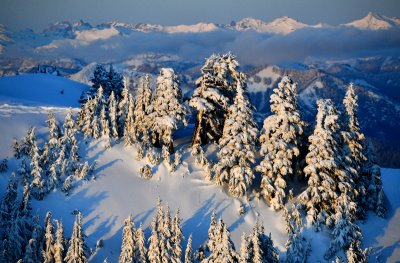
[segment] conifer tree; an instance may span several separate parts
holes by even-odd
[[[151,106],[152,92],[150,85],[150,78],[148,74],[141,78],[137,91],[135,102],[134,115],[135,116],[134,129],[138,135],[138,139],[145,143],[149,143],[148,138],[149,140],[149,131],[150,125],[148,116],[149,110]]]
[[[20,159],[21,158],[23,153],[22,150],[23,152],[23,148],[22,146],[17,139],[14,139],[14,141],[12,145],[13,150],[14,154],[14,156],[16,159]]]
[[[310,249],[310,245],[307,241],[302,235],[302,229],[303,227],[300,213],[295,205],[293,205],[290,210],[284,209],[285,229],[288,235],[288,239],[285,245],[287,249],[286,254],[286,258],[285,262],[290,263],[302,263],[306,262],[309,255]]]
[[[357,240],[351,243],[349,248],[346,253],[347,261],[349,263],[367,263],[367,250],[362,250],[360,247],[360,242]]]
[[[127,111],[125,119],[124,129],[123,133],[123,137],[125,144],[125,146],[129,146],[133,144],[136,140],[136,132],[134,129],[134,111],[133,113],[134,107],[134,103],[133,96],[129,93],[128,98]]]
[[[215,179],[218,185],[220,185],[225,182],[229,184],[229,193],[235,197],[241,197],[245,195],[250,187],[254,176],[251,166],[255,161],[254,156],[255,148],[254,146],[258,132],[256,124],[253,118],[253,110],[246,93],[246,78],[244,74],[240,73],[238,77],[236,90],[237,94],[232,105],[228,109],[228,117],[226,118],[222,136],[219,142],[220,149],[218,153],[219,160],[215,167]]]
[[[85,248],[84,237],[82,231],[82,217],[80,212],[76,215],[76,219],[74,223],[73,230],[71,238],[69,242],[69,247],[67,251],[66,256],[63,260],[67,263],[83,263],[87,262],[86,256],[85,253]]]
[[[39,150],[37,146],[36,141],[33,141],[33,142],[30,153],[31,163],[30,163],[32,180],[32,192],[35,198],[42,200],[44,196],[45,192],[45,182],[43,178],[42,177],[42,170],[39,164]]]
[[[114,93],[112,90],[108,103],[108,107],[110,122],[110,132],[111,136],[114,140],[114,141],[118,140],[119,137],[118,137],[117,112],[117,102],[116,102]]]
[[[51,221],[51,213],[47,212],[45,219],[45,231],[43,248],[42,253],[42,258],[43,262],[48,263],[54,262],[55,261],[54,254],[55,256],[54,246],[54,242],[53,225]]]
[[[301,142],[301,136],[303,133],[303,124],[300,118],[298,107],[296,85],[288,76],[285,76],[274,90],[270,98],[270,104],[272,115],[268,116],[264,121],[263,133],[260,138],[261,148],[260,153],[264,158],[256,169],[262,173],[261,189],[263,197],[269,201],[274,210],[280,210],[284,205],[286,197],[287,180],[293,176],[295,170],[296,160],[300,153],[299,150]]]
[[[225,224],[221,218],[220,218],[217,223],[215,231],[214,242],[215,246],[213,250],[210,250],[210,254],[203,262],[223,262],[232,263],[238,261],[238,256],[235,250],[234,245],[230,238],[230,234]]]
[[[30,155],[31,149],[33,146],[33,144],[36,140],[35,127],[30,127],[27,133],[27,134],[24,139],[22,144],[21,151],[24,155]]]
[[[128,263],[133,262],[134,258],[135,238],[135,232],[134,223],[130,214],[129,217],[124,221],[123,236],[122,240],[121,253],[119,259],[119,263]]]
[[[93,73],[93,77],[89,80],[92,82],[92,88],[87,92],[85,97],[91,98],[95,96],[97,92],[97,90],[101,87],[107,87],[108,81],[108,77],[107,72],[104,66],[100,64],[97,64],[95,69]],[[81,98],[80,102],[86,102],[84,101],[86,100]]]
[[[354,222],[356,218],[356,203],[350,200],[350,199],[346,191],[339,196],[335,207],[334,222],[335,223],[332,232],[333,239],[329,248],[325,255],[325,258],[328,259],[332,257],[335,253],[341,249],[346,251],[350,246],[354,242],[359,242],[362,238],[361,230]]]
[[[271,235],[267,236],[264,232],[264,225],[257,220],[256,224],[253,228],[253,232],[250,238],[251,246],[251,253],[254,263],[268,262],[279,263],[279,255],[277,249],[274,247]]]
[[[114,70],[114,68],[112,64],[111,64],[109,69],[108,76],[108,82],[106,86],[108,88],[104,91],[107,99],[109,95],[110,97],[110,93],[113,92],[119,97],[122,91],[123,87],[123,83],[122,78],[123,80],[122,74],[121,74]]]
[[[121,94],[121,98],[118,104],[118,111],[117,116],[118,114],[117,128],[119,136],[121,138],[124,134],[124,128],[128,111],[129,97],[129,92],[128,88],[129,82],[128,78],[124,78],[124,87]]]
[[[173,257],[175,261],[179,262],[182,256],[182,249],[181,245],[183,238],[183,234],[180,225],[181,220],[180,217],[179,209],[178,209],[172,221],[171,229],[172,235],[171,233],[172,253],[172,257]]]
[[[244,232],[241,237],[240,257],[239,263],[244,263],[251,262],[251,258],[250,249],[251,251],[250,243],[248,239],[245,234]]]
[[[154,217],[151,224],[151,236],[149,237],[148,244],[149,242],[148,256],[149,262],[154,263],[161,263],[161,253],[159,245],[160,241],[158,236],[157,227],[158,229],[156,217]]]
[[[367,178],[366,180],[369,184],[367,189],[367,196],[364,202],[368,204],[368,209],[373,211],[379,216],[384,218],[386,211],[384,200],[384,193],[382,185],[381,174],[381,169],[377,164],[375,160],[375,156],[373,147],[372,142],[366,141],[366,145],[364,148],[365,150],[366,160],[363,165],[362,170],[362,177]]]
[[[215,250],[215,246],[216,246],[215,242],[216,228],[217,223],[216,218],[216,212],[214,209],[211,216],[210,226],[208,230],[208,236],[207,247],[209,251],[211,251]]]
[[[188,240],[185,252],[185,256],[184,263],[191,263],[193,262],[192,247],[192,235],[190,235],[188,239]]]
[[[146,247],[144,234],[143,231],[142,226],[141,224],[137,230],[136,229],[135,238],[136,240],[134,254],[134,262],[137,263],[143,263],[147,262],[147,251]]]
[[[92,135],[92,117],[94,114],[94,104],[92,99],[88,99],[86,103],[84,104],[82,110],[81,108],[82,115],[81,113],[82,119],[79,123],[80,126],[85,138]]]
[[[54,245],[54,262],[56,263],[60,263],[64,262],[63,260],[64,256],[65,246],[65,241],[64,234],[63,225],[61,221],[56,221],[57,228],[56,233],[56,239]]]
[[[0,210],[0,232],[0,237],[3,241],[7,234],[6,230],[12,219],[13,211],[15,208],[15,202],[17,199],[18,195],[17,190],[18,186],[18,182],[15,177],[14,173],[10,178],[3,198],[1,203]]]
[[[152,105],[153,110],[149,115],[151,125],[153,142],[156,146],[163,145],[167,146],[171,155],[174,151],[173,146],[173,132],[182,124],[186,125],[186,109],[183,103],[181,90],[179,86],[178,78],[173,69],[169,68],[162,68],[157,79],[157,84],[156,93]]]
[[[318,112],[314,132],[309,138],[310,145],[306,160],[307,165],[304,170],[306,177],[308,177],[308,187],[299,197],[300,202],[306,206],[309,221],[315,226],[317,231],[319,230],[319,223],[324,223],[330,226],[333,222],[331,216],[334,212],[334,205],[341,192],[350,192],[352,184],[351,177],[346,169],[340,145],[341,140],[340,131],[340,127],[338,121],[338,113],[331,100],[318,100]]]
[[[105,109],[104,104],[100,113],[101,132],[102,135],[106,141],[105,140],[104,146],[105,148],[109,148],[111,147],[110,134],[110,128],[108,118],[107,118]]]
[[[238,63],[233,55],[229,53],[224,55],[213,55],[206,60],[201,70],[202,76],[196,80],[196,88],[190,100],[189,105],[197,111],[195,129],[193,134],[191,147],[195,147],[207,144],[209,142],[218,142],[221,137],[226,114],[229,106],[232,103],[236,86],[235,81],[235,77],[238,73]]]
[[[60,130],[57,124],[54,113],[50,112],[48,114],[48,118],[47,123],[49,130],[49,139],[48,141],[50,149],[52,149],[58,146],[58,142],[60,135]]]

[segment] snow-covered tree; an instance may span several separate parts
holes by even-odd
[[[153,177],[153,173],[151,167],[148,165],[146,164],[140,168],[139,172],[142,178],[147,179],[151,179]]]
[[[15,138],[12,145],[13,153],[15,154],[13,154],[16,159],[20,159],[22,157],[23,151],[22,153],[23,149],[23,148],[19,141],[16,139]]]
[[[134,117],[134,111],[133,113],[134,107],[134,101],[133,97],[130,93],[128,96],[128,103],[126,107],[127,112],[125,118],[125,122],[124,126],[123,137],[125,144],[125,146],[130,146],[135,142],[137,141],[135,128],[134,123],[135,122]]]
[[[162,262],[161,257],[161,253],[159,243],[160,245],[160,242],[157,229],[158,228],[157,223],[157,219],[154,217],[151,224],[151,235],[148,240],[149,246],[148,252],[147,257],[148,255],[148,260],[153,263],[160,263]]]
[[[300,153],[299,149],[303,132],[303,123],[300,118],[298,107],[296,85],[288,76],[285,76],[274,90],[270,98],[270,106],[272,114],[265,119],[262,134],[260,137],[261,148],[260,153],[264,158],[256,169],[262,173],[261,190],[264,199],[269,200],[273,210],[278,210],[282,209],[285,202],[286,196],[287,180],[293,177],[296,164],[296,158]]]
[[[353,84],[349,84],[343,103],[345,107],[345,117],[343,130],[342,134],[344,142],[345,160],[349,172],[355,184],[355,186],[353,190],[356,197],[357,205],[357,213],[360,218],[365,218],[368,209],[367,196],[367,189],[369,184],[368,177],[362,175],[361,170],[362,166],[366,159],[364,155],[363,147],[365,139],[365,135],[361,132],[357,114],[357,106],[358,108],[357,100],[358,100]]]
[[[80,127],[85,138],[92,135],[92,117],[94,113],[94,106],[93,99],[88,99],[88,100],[83,106],[80,111],[80,113],[78,116],[78,124]]]
[[[37,146],[36,141],[33,141],[33,142],[30,153],[31,163],[30,162],[31,171],[31,175],[33,179],[31,185],[32,183],[32,192],[35,198],[39,199],[39,200],[43,199],[44,195],[46,191],[45,187],[45,181],[42,177],[42,169],[39,164],[39,150]]]
[[[149,133],[150,125],[148,116],[149,112],[149,108],[151,107],[152,91],[150,85],[150,78],[147,73],[144,77],[142,77],[139,83],[135,100],[134,117],[135,115],[134,129],[138,135],[138,139],[145,143],[149,144]]]
[[[108,103],[108,111],[110,122],[110,132],[111,136],[115,141],[118,140],[118,127],[117,120],[118,122],[117,115],[117,104],[114,93],[112,90]]]
[[[52,149],[59,145],[60,130],[57,124],[57,122],[54,113],[50,112],[48,114],[48,118],[47,123],[49,130],[49,139],[48,141],[50,149]]]
[[[279,263],[279,255],[277,250],[274,246],[271,235],[267,236],[264,232],[264,227],[262,223],[257,220],[256,224],[253,228],[253,232],[250,237],[251,250],[250,251],[252,259],[252,262],[257,263],[266,262]]]
[[[238,73],[238,63],[233,55],[229,53],[224,55],[213,55],[208,58],[201,69],[202,76],[196,80],[196,88],[190,100],[189,105],[197,111],[195,129],[193,134],[191,147],[194,147],[198,145],[203,145],[209,142],[218,142],[221,137],[226,114],[229,106],[232,102],[234,97],[234,91],[236,87],[235,80]]]
[[[53,224],[51,221],[51,213],[47,212],[45,219],[45,231],[43,248],[42,253],[42,262],[50,263],[55,261],[54,255],[55,255],[54,247],[54,243]]]
[[[210,250],[210,256],[205,259],[201,262],[207,263],[208,262],[225,262],[229,263],[238,262],[238,256],[235,250],[234,245],[230,238],[230,234],[228,230],[226,225],[220,217],[217,223],[214,234],[214,246],[213,250]]]
[[[119,97],[122,91],[123,87],[123,78],[122,74],[114,70],[114,69],[113,65],[110,65],[109,71],[107,75],[108,79],[108,82],[106,86],[107,87],[105,90],[105,97],[107,98],[110,96],[111,92],[114,92],[117,97]]]
[[[302,229],[303,227],[301,217],[299,211],[295,205],[293,205],[290,210],[284,209],[285,229],[288,235],[288,239],[285,245],[287,249],[286,254],[286,258],[285,262],[290,263],[303,263],[307,262],[307,258],[310,252],[310,245],[307,241],[302,235]]]
[[[236,77],[240,78],[236,82],[237,86],[236,88],[237,94],[232,105],[228,108],[228,115],[225,121],[222,137],[219,142],[220,151],[217,153],[219,160],[215,167],[215,180],[219,186],[226,182],[229,186],[229,193],[235,197],[241,197],[246,195],[254,178],[253,170],[251,166],[255,161],[254,152],[255,154],[255,144],[258,133],[257,126],[253,118],[253,110],[246,93],[246,76],[241,73]]]
[[[25,254],[23,258],[23,262],[30,263],[34,263],[41,262],[41,256],[40,254],[41,250],[41,246],[43,239],[43,234],[44,236],[43,230],[39,223],[39,217],[37,214],[33,219],[33,223],[31,236],[28,243],[25,248]]]
[[[133,259],[134,254],[135,242],[135,232],[134,223],[130,214],[129,217],[125,220],[124,224],[122,241],[120,257],[119,258],[119,262],[122,263],[129,263],[133,262],[134,258]]]
[[[8,227],[11,223],[16,206],[16,202],[18,195],[17,188],[18,190],[18,182],[15,177],[14,173],[10,178],[6,189],[1,203],[0,210],[0,236],[0,240],[4,240],[8,233],[7,234],[7,229]]]
[[[381,169],[377,164],[375,160],[375,156],[373,146],[371,142],[365,140],[366,144],[365,149],[366,160],[363,165],[362,170],[362,177],[364,177],[369,184],[367,186],[367,194],[364,202],[368,205],[368,209],[373,211],[379,216],[384,218],[386,211],[384,200],[384,193],[382,185],[381,176]]]
[[[95,69],[93,73],[93,77],[89,80],[92,82],[92,86],[86,94],[82,94],[80,101],[81,103],[86,101],[86,97],[91,98],[95,96],[99,87],[107,87],[108,78],[107,73],[107,72],[104,66],[100,64],[97,64]]]
[[[192,235],[190,235],[188,239],[187,245],[186,247],[185,254],[184,263],[192,263],[193,261],[192,243]]]
[[[306,160],[307,165],[303,171],[308,179],[308,187],[299,197],[299,201],[306,206],[309,221],[319,230],[319,223],[324,223],[330,226],[333,222],[331,216],[334,212],[334,205],[337,198],[340,193],[345,191],[350,192],[352,183],[350,175],[346,169],[340,145],[341,139],[339,122],[338,124],[339,115],[331,100],[318,100],[318,111],[315,128],[313,133],[309,138],[310,145]]]
[[[87,260],[85,250],[84,236],[82,232],[82,217],[80,212],[76,215],[76,219],[74,223],[73,230],[69,243],[69,247],[67,251],[66,256],[63,260],[67,263],[83,263],[87,262]]]
[[[134,257],[134,262],[137,263],[143,263],[147,262],[147,251],[146,247],[144,234],[143,231],[142,226],[141,224],[137,230],[136,229],[135,238],[136,242],[135,243]]]
[[[171,235],[172,255],[173,259],[177,262],[179,262],[182,256],[182,249],[181,244],[183,239],[184,239],[180,224],[181,222],[179,209],[178,209],[172,221],[171,228]]]
[[[63,262],[65,247],[65,242],[63,225],[61,221],[56,221],[56,225],[57,227],[55,237],[56,235],[56,239],[53,247],[54,249],[54,262],[57,263],[61,263]]]
[[[129,80],[127,77],[124,80],[124,87],[121,94],[121,98],[117,106],[118,110],[117,115],[118,116],[117,123],[117,130],[120,138],[121,137],[122,137],[124,133],[124,128],[128,111],[129,99],[129,91],[128,87],[129,83],[128,84]]]
[[[25,155],[30,155],[31,149],[33,146],[33,144],[36,140],[35,127],[30,127],[23,141],[21,148],[21,152]]]
[[[101,132],[101,133],[105,140],[104,145],[105,148],[109,148],[111,147],[110,128],[109,121],[106,115],[106,111],[104,106],[104,104],[100,113]]]
[[[241,237],[240,257],[239,263],[244,263],[251,262],[251,255],[250,253],[251,249],[249,239],[244,232]]]
[[[366,263],[368,262],[367,259],[368,250],[367,249],[363,250],[360,248],[360,241],[356,240],[351,243],[349,248],[346,253],[347,261],[349,263]]]
[[[347,192],[343,192],[337,200],[337,204],[335,206],[334,223],[334,227],[332,231],[332,238],[331,244],[328,250],[325,255],[325,258],[330,259],[338,250],[342,249],[346,251],[350,246],[354,242],[360,241],[362,238],[361,230],[354,222],[356,218],[356,203],[350,200]]]
[[[174,151],[173,146],[173,132],[182,124],[186,125],[186,109],[183,103],[182,95],[179,83],[178,78],[173,69],[169,68],[162,68],[157,79],[157,86],[155,96],[152,105],[152,110],[149,116],[149,122],[151,123],[152,139],[155,146],[162,145],[166,145],[168,148],[171,155]]]
[[[208,230],[208,236],[207,247],[209,251],[211,251],[215,250],[215,246],[216,246],[215,242],[216,236],[215,238],[216,232],[216,227],[217,223],[216,218],[216,212],[217,211],[213,210],[210,221],[210,226]]]

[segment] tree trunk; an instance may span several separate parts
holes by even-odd
[[[202,144],[201,137],[202,126],[203,110],[199,110],[201,111],[198,111],[196,119],[196,123],[194,133],[192,139],[191,147],[197,146]]]

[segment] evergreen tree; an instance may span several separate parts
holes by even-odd
[[[30,153],[31,163],[30,163],[32,180],[32,192],[35,198],[42,200],[44,196],[45,192],[45,182],[43,178],[42,177],[42,170],[39,164],[39,150],[37,146],[36,141],[33,141],[33,142]]]
[[[36,141],[35,128],[36,127],[32,127],[28,130],[27,134],[24,139],[21,148],[21,152],[25,155],[30,155],[31,150],[35,141]]]
[[[17,191],[18,187],[18,182],[15,177],[14,173],[10,178],[3,198],[1,203],[0,210],[0,222],[1,226],[0,231],[0,236],[1,240],[4,240],[8,233],[7,234],[6,230],[8,226],[11,222],[13,213],[15,208],[15,202],[17,199],[18,195]]]
[[[145,239],[142,227],[142,225],[140,225],[140,227],[136,230],[135,237],[136,240],[134,254],[134,262],[137,263],[143,263],[147,262],[147,251],[145,243]]]
[[[193,262],[192,247],[192,235],[190,235],[188,240],[185,252],[185,256],[184,263],[191,263]]]
[[[216,244],[215,243],[216,227],[217,223],[216,218],[216,212],[214,209],[211,216],[210,226],[208,230],[208,236],[207,247],[209,251],[214,251],[215,249]]]
[[[301,142],[301,137],[303,133],[303,123],[300,118],[297,100],[296,84],[286,75],[274,90],[270,98],[270,104],[272,115],[268,116],[264,121],[263,133],[260,138],[261,148],[260,153],[264,158],[256,169],[262,173],[261,190],[265,199],[269,200],[271,205],[274,210],[279,210],[283,208],[285,202],[286,196],[287,179],[293,177],[296,164],[296,158],[300,154],[299,150]]]
[[[279,255],[277,250],[274,246],[271,236],[272,235],[266,236],[264,232],[264,225],[257,220],[257,222],[253,229],[253,232],[250,238],[251,242],[251,248],[252,262],[257,263],[265,262],[278,263],[279,261]]]
[[[91,98],[95,96],[99,87],[107,87],[108,81],[108,77],[107,72],[104,66],[100,64],[97,64],[95,69],[93,73],[93,77],[89,80],[92,82],[92,88],[87,92],[85,97]],[[82,99],[82,95],[81,98],[80,103],[85,102],[85,99]]]
[[[81,113],[83,114],[80,114],[82,117],[79,123],[80,126],[85,138],[92,135],[92,118],[94,114],[94,104],[92,99],[88,99],[86,103],[84,104],[82,110],[81,108]]]
[[[124,87],[121,94],[121,98],[118,104],[118,115],[117,128],[119,136],[121,138],[124,134],[124,128],[128,111],[129,97],[128,82],[128,78],[124,78]]]
[[[108,106],[110,122],[110,132],[111,136],[115,141],[119,139],[118,134],[117,115],[117,102],[116,102],[114,93],[112,90],[110,97],[109,96]]]
[[[22,157],[23,151],[22,153],[23,148],[17,139],[14,139],[14,141],[12,145],[13,150],[14,154],[14,156],[16,159],[20,159]]]
[[[362,177],[367,178],[366,181],[369,182],[368,188],[366,189],[367,191],[366,203],[368,204],[368,209],[374,211],[378,216],[383,217],[385,216],[386,210],[384,202],[384,195],[381,178],[381,171],[380,167],[376,164],[373,146],[369,141],[366,141],[366,147],[364,147],[365,150],[366,160],[363,165],[362,170]]]
[[[286,258],[285,262],[290,263],[303,263],[307,262],[307,258],[309,255],[310,249],[310,245],[307,241],[302,235],[302,229],[303,227],[300,213],[294,204],[290,210],[284,209],[285,229],[288,235],[288,239],[285,245],[287,249],[286,254]]]
[[[172,256],[174,260],[174,261],[179,262],[182,256],[182,249],[181,245],[183,238],[183,234],[180,225],[181,220],[180,217],[179,209],[178,209],[172,221],[171,229],[172,235],[171,233],[172,252]]]
[[[50,149],[52,149],[58,146],[59,142],[58,142],[60,135],[60,130],[57,124],[54,113],[50,112],[48,114],[48,118],[47,123],[49,130],[49,139],[48,141]]]
[[[55,256],[54,246],[54,242],[53,225],[51,221],[51,213],[47,212],[45,220],[45,232],[44,239],[45,239],[43,248],[42,253],[42,258],[43,262],[48,263],[54,262],[55,261],[54,254]]]
[[[160,263],[162,262],[161,257],[161,253],[159,245],[160,241],[159,239],[157,230],[158,226],[156,218],[154,217],[151,224],[151,236],[150,236],[148,241],[149,245],[148,254],[147,253],[149,262],[154,263]]]
[[[76,215],[76,219],[74,223],[73,230],[71,238],[69,242],[69,247],[65,257],[64,260],[67,263],[83,263],[87,262],[87,261],[85,253],[85,249],[84,236],[82,232],[82,217],[80,212]]]
[[[134,107],[134,102],[133,97],[130,93],[128,96],[127,112],[124,126],[123,137],[125,144],[125,146],[131,146],[136,140],[136,132],[134,129],[134,111],[133,113]]]
[[[122,74],[121,74],[114,70],[113,64],[112,66],[111,64],[109,69],[108,76],[108,82],[106,86],[107,88],[105,91],[105,95],[107,99],[110,95],[112,91],[113,92],[119,97],[122,91],[123,87],[123,80]]]
[[[54,249],[54,262],[57,263],[61,263],[63,262],[65,247],[65,242],[63,226],[62,222],[56,221],[57,228],[56,233],[56,239],[53,247]]]
[[[362,238],[361,230],[354,222],[356,218],[356,204],[352,201],[350,199],[346,191],[339,196],[335,207],[334,222],[335,223],[332,232],[333,239],[329,248],[325,255],[325,258],[330,259],[338,250],[342,249],[347,250],[353,242],[359,242]]]
[[[239,263],[244,263],[251,262],[251,258],[250,249],[251,251],[250,243],[248,239],[245,234],[244,232],[241,237],[240,257]]]
[[[141,78],[137,91],[135,103],[134,113],[135,119],[134,125],[134,129],[138,135],[138,139],[139,139],[143,142],[148,144],[150,123],[148,119],[149,108],[151,107],[152,91],[150,85],[150,78],[148,74]]]
[[[334,212],[334,205],[338,196],[342,192],[350,192],[352,183],[349,173],[345,168],[342,152],[340,146],[341,140],[340,133],[340,127],[338,121],[338,113],[331,100],[318,100],[318,112],[314,132],[309,138],[310,145],[306,160],[307,165],[304,170],[306,177],[308,177],[308,187],[298,198],[306,207],[308,215],[308,219],[319,231],[319,223],[326,223],[329,227],[333,222],[331,216]]]
[[[108,118],[106,117],[106,113],[104,104],[100,113],[101,132],[102,135],[106,141],[105,140],[104,146],[105,148],[109,148],[111,147],[110,134],[110,128]]]
[[[237,93],[233,103],[229,108],[223,131],[223,134],[219,142],[220,149],[218,153],[219,162],[215,165],[216,181],[219,186],[224,182],[228,183],[229,187],[229,193],[235,197],[241,197],[245,195],[250,187],[254,176],[251,166],[254,162],[255,143],[258,132],[256,124],[253,118],[253,110],[246,93],[245,75],[240,72],[239,77],[240,79],[236,81],[237,85],[236,89]]]
[[[353,84],[349,84],[343,103],[345,107],[345,125],[342,134],[344,141],[344,147],[346,159],[347,169],[351,175],[355,184],[354,195],[356,195],[357,206],[358,210],[357,213],[360,218],[365,218],[368,209],[367,196],[367,189],[370,182],[368,182],[368,177],[362,175],[361,170],[362,166],[366,158],[364,155],[363,147],[365,138],[360,129],[357,116],[357,109],[358,105],[357,102],[358,98],[355,92]]]
[[[173,146],[173,132],[177,129],[180,124],[186,125],[186,109],[183,103],[181,90],[179,86],[178,78],[173,69],[169,68],[162,68],[157,79],[157,86],[155,95],[152,106],[153,110],[149,115],[152,132],[152,138],[155,146],[163,145],[167,146],[171,155],[174,151]]]
[[[238,256],[236,252],[235,253],[235,248],[233,243],[230,238],[230,234],[225,224],[220,217],[217,223],[215,231],[214,242],[215,246],[213,250],[210,250],[210,256],[201,262],[228,262],[226,263],[238,262]]]
[[[358,241],[353,241],[350,245],[350,246],[346,253],[348,263],[367,263],[367,250],[362,250],[360,247],[360,242]]]
[[[134,258],[135,238],[135,232],[134,223],[132,219],[132,218],[131,214],[125,221],[124,223],[123,234],[121,250],[121,253],[119,258],[119,262],[122,263],[128,263],[133,262]]]
[[[229,106],[232,102],[234,97],[234,91],[237,85],[235,83],[238,72],[238,63],[233,55],[229,53],[224,55],[213,55],[207,59],[201,70],[202,77],[196,80],[196,88],[189,103],[190,106],[197,110],[195,129],[193,134],[191,147],[195,147],[199,145],[203,145],[209,142],[218,142],[221,137],[226,114]]]

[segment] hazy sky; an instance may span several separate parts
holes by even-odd
[[[0,23],[11,29],[31,28],[39,31],[55,21],[76,21],[80,19],[95,24],[111,21],[157,23],[168,25],[179,24],[188,24],[200,22],[228,23],[233,20],[237,20],[247,17],[252,17],[269,21],[282,16],[289,16],[306,23],[313,23],[324,22],[334,25],[354,20],[363,17],[370,11],[391,17],[395,16],[400,17],[400,0],[0,0]]]

